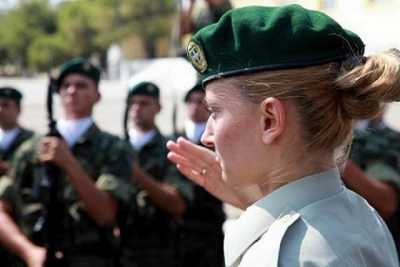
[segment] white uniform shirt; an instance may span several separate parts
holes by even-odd
[[[196,143],[200,143],[201,138],[203,133],[205,130],[206,126],[206,122],[202,123],[195,123],[192,121],[189,120],[185,122],[185,132],[186,136],[191,142]]]
[[[93,125],[93,121],[92,117],[86,117],[80,119],[74,120],[70,120],[60,119],[57,123],[57,129],[66,141],[71,148],[85,132]]]
[[[224,245],[226,266],[255,267],[357,267],[399,266],[396,250],[392,237],[384,222],[375,211],[363,198],[346,188],[342,183],[338,170],[333,169],[328,171],[305,177],[279,188],[250,206],[241,216],[226,232]]]
[[[14,141],[18,134],[20,133],[21,129],[17,127],[10,130],[6,130],[6,131],[0,128],[0,149],[5,150],[3,151],[7,150]]]
[[[133,128],[132,127],[129,131],[128,136],[129,134],[129,140],[133,148],[138,151],[140,150],[153,139],[157,132],[155,129],[142,133],[137,131]]]

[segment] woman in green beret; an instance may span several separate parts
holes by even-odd
[[[353,120],[369,118],[378,113],[382,103],[400,100],[400,59],[398,49],[364,58],[364,44],[356,34],[344,29],[324,13],[305,9],[297,5],[281,7],[246,7],[228,12],[218,22],[199,31],[188,44],[188,55],[193,65],[201,73],[206,93],[206,101],[211,114],[202,141],[210,150],[194,145],[182,138],[167,144],[170,150],[169,157],[184,174],[224,201],[244,209],[242,216],[226,229],[224,246],[226,266],[254,267],[287,266],[336,266],[399,266],[393,240],[385,224],[373,208],[361,197],[345,187],[340,179],[340,170],[351,140]]]

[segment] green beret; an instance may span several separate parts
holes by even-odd
[[[192,64],[202,76],[203,82],[222,77],[248,73],[257,71],[296,68],[322,64],[329,62],[345,60],[350,57],[364,55],[364,45],[362,41],[356,34],[344,29],[336,22],[324,13],[306,9],[298,5],[289,5],[278,7],[270,7],[252,6],[232,10],[224,14],[218,22],[202,29],[193,36],[187,47],[187,55]]]
[[[92,64],[87,60],[83,58],[75,58],[71,60],[66,62],[60,66],[58,70],[58,74],[56,78],[57,88],[59,88],[64,77],[69,74],[74,73],[80,74],[89,78],[96,82],[96,86],[99,82],[100,78],[100,69]]]
[[[153,97],[157,99],[159,99],[160,93],[160,91],[158,87],[154,84],[150,82],[142,82],[133,86],[129,87],[128,92],[128,98],[134,95],[144,95]]]
[[[0,98],[6,98],[11,99],[13,100],[19,104],[23,96],[21,92],[20,93],[17,89],[10,87],[0,87]]]
[[[204,91],[201,80],[198,80],[196,84],[187,92],[184,98],[184,102],[188,102],[189,100],[190,95],[194,92],[204,92]]]

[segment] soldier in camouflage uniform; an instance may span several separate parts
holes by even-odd
[[[9,168],[9,164],[13,159],[16,150],[23,142],[27,140],[33,136],[33,132],[22,127],[18,123],[18,119],[21,109],[20,105],[22,97],[22,95],[17,89],[9,87],[1,87],[0,90],[0,175],[6,174]]]
[[[347,186],[367,199],[370,204],[376,209],[386,222],[394,238],[398,252],[400,247],[400,211],[399,206],[400,175],[400,134],[385,125],[382,120],[382,116],[369,122],[367,128],[363,129],[356,129],[352,148],[351,157],[343,174],[343,180]]]
[[[88,266],[105,267],[114,266],[113,254],[115,241],[112,230],[119,210],[128,202],[131,194],[129,183],[132,167],[132,155],[123,142],[117,137],[100,130],[93,121],[92,116],[93,107],[100,99],[98,88],[100,70],[84,59],[78,58],[70,61],[61,66],[57,82],[57,88],[63,110],[63,118],[58,121],[57,127],[63,138],[51,137],[38,138],[22,145],[15,158],[15,167],[11,173],[14,187],[9,193],[2,196],[2,202],[9,203],[17,209],[20,200],[20,227],[8,219],[0,227],[1,242],[24,260],[29,267],[38,267],[42,265],[45,255],[42,239],[45,229],[43,229],[43,215],[46,211],[48,189],[43,164],[50,161],[62,170],[63,195],[66,207],[65,214],[62,219],[65,229],[59,229],[59,236],[65,247],[64,255],[71,267],[84,267]],[[14,190],[21,198],[15,198]],[[6,218],[4,213],[1,218]]]
[[[0,90],[0,177],[0,194],[10,185],[10,179],[4,176],[8,171],[10,167],[10,162],[12,162],[18,147],[24,142],[33,136],[33,132],[22,127],[18,124],[18,120],[21,110],[21,104],[22,94],[17,89],[10,87],[1,87]],[[13,255],[6,250],[0,247],[0,261],[3,266],[16,266],[19,260]],[[14,215],[9,208],[10,207],[3,206],[13,217]]]
[[[180,226],[179,237],[179,242],[180,266],[186,266],[197,267],[195,266],[221,267],[224,265],[223,252],[223,235],[222,226],[225,220],[225,214],[223,210],[222,202],[210,194],[200,186],[191,182],[194,189],[194,198],[184,213],[183,220]],[[177,133],[176,137],[181,136],[186,138],[196,144],[201,144],[200,140],[205,128],[209,113],[204,102],[205,93],[200,82],[199,82],[186,93],[184,100],[187,109],[188,119],[185,123],[185,129],[183,133]],[[190,180],[184,177],[184,179]]]
[[[159,88],[152,83],[142,82],[130,88],[127,100],[127,116],[132,126],[126,136],[133,148],[137,154],[139,165],[134,166],[132,181],[137,189],[127,221],[121,229],[122,259],[123,266],[130,267],[160,267],[177,266],[175,237],[176,221],[181,218],[191,197],[192,193],[190,185],[180,178],[175,168],[167,159],[166,139],[155,126],[155,118],[161,108],[159,100]]]

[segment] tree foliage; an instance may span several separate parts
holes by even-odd
[[[120,9],[121,20],[125,26],[122,31],[123,36],[131,31],[141,37],[147,52],[147,57],[155,57],[155,48],[154,46],[157,40],[163,36],[170,34],[172,25],[171,20],[175,10],[175,1],[170,0],[156,1],[130,0],[122,0],[119,7]]]
[[[129,38],[133,35],[141,39],[146,49],[146,57],[155,57],[155,41],[170,35],[172,25],[171,20],[175,12],[175,0],[85,0],[63,1],[55,6],[50,5],[49,0],[20,0],[15,7],[0,15],[0,64],[13,64],[21,70],[39,71],[48,70],[49,66],[55,65],[71,57],[78,56],[91,57],[94,53],[104,60],[107,50],[111,43],[117,43]]]
[[[44,35],[56,33],[56,16],[54,10],[49,5],[47,1],[41,0],[33,0],[31,1],[21,1],[17,8],[14,9],[3,15],[0,20],[1,25],[0,30],[0,46],[4,55],[1,59],[2,63],[14,64],[21,69],[26,69],[28,66],[28,51],[30,46],[34,41],[36,39]]]

